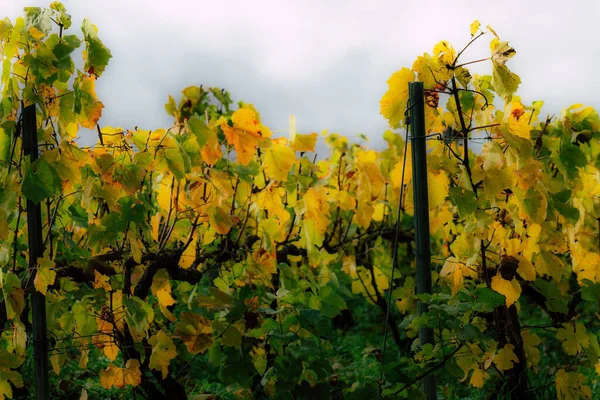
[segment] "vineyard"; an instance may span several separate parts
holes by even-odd
[[[378,152],[335,133],[298,133],[292,117],[288,134],[279,137],[262,123],[258,110],[217,87],[190,86],[164,105],[174,124],[153,130],[103,126],[103,104],[95,92],[112,57],[96,26],[86,19],[77,31],[62,3],[52,2],[48,8],[26,7],[22,18],[0,20],[1,77],[0,82],[0,395],[16,399],[559,399],[591,399],[600,397],[600,117],[594,109],[577,103],[556,116],[544,116],[541,100],[525,105],[517,94],[521,79],[506,65],[517,52],[492,29],[475,22],[465,32],[466,46],[456,49],[444,40],[390,77],[379,106],[391,129],[383,133],[388,148]],[[417,291],[415,220],[414,142],[408,134],[417,104],[422,104],[427,168],[432,293]],[[489,40],[490,53],[476,60],[462,59],[472,42]],[[419,102],[409,97],[409,84],[422,81],[425,95]],[[492,75],[470,75],[469,65],[486,62]],[[328,157],[315,153],[319,140],[328,145]],[[80,146],[80,136],[95,137],[93,146]],[[419,337],[430,331],[430,341]]]

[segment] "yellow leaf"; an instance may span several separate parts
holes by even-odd
[[[290,169],[296,161],[296,157],[294,151],[286,145],[286,138],[279,138],[272,140],[271,145],[272,146],[265,151],[263,166],[265,173],[269,178],[281,181],[286,181]]]
[[[329,224],[329,207],[327,193],[323,187],[312,187],[304,194],[303,198],[305,207],[305,212],[304,219],[308,221],[315,221],[315,227],[320,233],[324,233],[326,231]]]
[[[190,268],[196,258],[196,250],[197,240],[195,237],[182,254],[179,263],[179,267],[186,269]]]
[[[449,179],[444,171],[440,171],[437,175],[431,172],[428,173],[429,182],[428,185],[428,191],[429,205],[431,208],[440,206],[444,204],[445,200],[448,195]]]
[[[367,151],[357,151],[355,164],[357,172],[356,176],[357,182],[357,190],[356,192],[357,200],[367,202],[371,202],[382,194],[384,187],[384,179],[382,174],[378,165],[378,156],[376,152],[372,150]]]
[[[160,214],[158,213],[151,217],[151,235],[154,240],[158,243],[159,237],[160,217]]]
[[[101,288],[105,290],[106,291],[111,291],[112,289],[111,285],[110,284],[110,277],[102,274],[98,272],[98,271],[94,269],[94,273],[95,279],[93,285],[95,289]]]
[[[13,327],[13,346],[15,350],[18,355],[25,355],[26,350],[27,338],[27,333],[24,324],[20,321],[15,321]]]
[[[519,284],[515,278],[510,281],[504,279],[499,275],[495,275],[492,279],[491,285],[492,289],[499,293],[504,295],[506,300],[506,305],[510,306],[516,302],[519,298],[521,293],[521,288]]]
[[[513,350],[514,350],[514,345],[508,344],[502,349],[500,349],[494,357],[494,361],[499,370],[504,371],[512,369],[514,364],[512,363],[518,363],[519,361]]]
[[[380,112],[389,122],[392,127],[398,124],[404,118],[404,114],[408,98],[408,83],[414,81],[416,74],[408,68],[403,68],[392,75],[387,81],[388,87],[387,91],[380,100]]]
[[[152,352],[149,365],[151,369],[160,370],[162,373],[162,378],[165,379],[168,374],[168,369],[170,361],[178,355],[174,344],[171,338],[166,335],[161,329],[159,332],[148,339],[148,343],[152,346]]]
[[[373,206],[372,206],[370,202],[362,201],[358,201],[357,211],[354,216],[354,218],[364,229],[368,228],[370,224],[375,210]]]
[[[129,238],[129,242],[131,250],[132,257],[133,259],[136,263],[141,264],[142,260],[142,252],[143,246],[142,241],[130,234]]]
[[[65,363],[66,361],[66,354],[62,353],[58,353],[60,354],[55,354],[50,357],[50,359],[52,366],[53,370],[57,376],[60,374],[61,368]]]
[[[533,265],[530,260],[523,257],[519,257],[519,262],[517,272],[524,280],[531,281],[536,281],[536,273]]]
[[[504,65],[508,59],[512,58],[517,52],[506,42],[501,42],[497,39],[493,39],[491,45],[492,54],[491,58],[493,63],[499,65]]]
[[[559,328],[556,335],[556,338],[563,341],[562,345],[568,355],[574,356],[580,352],[585,348],[589,347],[590,343],[589,336],[587,335],[585,327],[582,323],[578,322],[575,327],[569,323],[563,323],[563,328]]]
[[[95,129],[104,107],[103,103],[98,100],[95,89],[95,80],[94,76],[85,76],[77,80],[79,84],[79,89],[82,94],[82,103],[80,111],[77,115],[77,121],[82,128]]]
[[[470,381],[470,384],[474,387],[478,388],[482,388],[484,384],[485,380],[485,379],[489,377],[488,373],[487,373],[483,371],[479,368],[474,368],[473,371]]]
[[[167,271],[165,268],[161,269],[154,275],[151,287],[151,292],[158,298],[159,304],[165,307],[171,306],[177,302],[171,297],[171,292],[170,278]]]
[[[475,36],[480,27],[480,22],[477,20],[476,20],[472,22],[470,26],[470,30],[471,36]]]
[[[112,361],[115,361],[119,353],[119,349],[114,342],[112,342],[103,347],[103,351],[104,355]]]
[[[35,39],[37,39],[38,40],[43,38],[46,34],[33,26],[29,29],[29,31],[30,35]]]
[[[525,330],[521,332],[524,345],[526,356],[528,366],[537,366],[540,361],[540,353],[538,347],[541,343],[540,338],[534,333],[529,330]]]
[[[56,272],[54,270],[54,261],[46,258],[39,258],[38,261],[38,267],[34,281],[34,285],[37,291],[42,293],[42,294],[46,295],[48,286],[53,284],[55,280],[56,276]]]
[[[127,361],[125,369],[117,367],[113,364],[109,364],[108,368],[100,372],[100,380],[102,387],[109,389],[113,386],[117,388],[123,388],[127,385],[138,386],[141,382],[141,373],[139,360],[131,359]]]
[[[374,211],[372,216],[372,220],[376,222],[381,222],[383,219],[385,213],[386,205],[387,204],[382,203],[378,203],[373,207]]]
[[[445,262],[440,272],[440,277],[444,278],[450,282],[452,289],[453,294],[456,294],[463,287],[464,277],[476,277],[476,272],[460,261],[455,257],[450,256]]]
[[[227,139],[228,143],[234,146],[238,160],[242,165],[247,166],[255,154],[257,145],[263,140],[262,131],[263,127],[257,119],[255,111],[248,108],[243,108],[238,110],[232,115],[232,119],[234,126],[230,127],[226,122],[220,125]]]
[[[593,282],[598,282],[600,278],[600,255],[598,252],[586,250],[578,241],[570,245],[571,255],[573,267],[573,271],[577,274],[578,281],[582,282],[585,278]]]
[[[290,218],[290,213],[285,208],[284,203],[285,189],[277,184],[272,183],[260,192],[256,201],[258,206],[268,212],[269,216],[274,215],[282,222],[287,222]]]
[[[448,80],[454,75],[454,71],[448,68],[448,66],[453,64],[454,60],[456,57],[456,53],[452,46],[446,41],[441,41],[434,46],[433,52],[435,69],[437,70],[436,73],[438,80]]]
[[[352,292],[355,294],[362,294],[367,295],[367,299],[372,302],[372,300],[377,298],[375,288],[381,296],[389,287],[389,280],[380,269],[374,266],[373,268],[373,272],[376,288],[372,285],[372,275],[371,271],[363,267],[357,267],[358,279],[352,282]]]
[[[465,264],[470,265],[476,260],[480,252],[481,243],[480,240],[476,240],[471,234],[464,233],[457,236],[450,246],[450,249],[455,256],[459,260],[464,261]]]
[[[489,376],[485,371],[481,369],[478,359],[482,352],[480,348],[475,344],[471,344],[459,351],[456,358],[457,365],[463,370],[464,374],[462,381],[466,380],[471,370],[473,371],[470,381],[470,384],[475,387],[482,388],[485,381]]]
[[[161,306],[167,307],[176,303],[176,302],[168,291],[164,289],[159,289],[156,294],[156,296]]]
[[[350,195],[347,191],[342,190],[338,192],[337,191],[336,200],[336,205],[341,209],[346,211],[355,209],[356,207],[356,202],[355,198]]]
[[[296,134],[293,140],[290,139],[292,147],[294,151],[305,152],[314,152],[317,140],[318,134],[316,133],[312,133],[310,134]]]
[[[202,149],[201,153],[203,159],[207,164],[211,166],[215,164],[222,156],[222,151],[217,134],[211,129],[212,134],[208,137],[206,142]]]
[[[583,374],[576,372],[567,372],[563,369],[559,369],[556,374],[556,387],[559,400],[570,400],[591,399],[592,395],[591,389],[585,385],[586,378]]]

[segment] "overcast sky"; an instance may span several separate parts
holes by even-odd
[[[387,86],[385,82],[394,71],[404,66],[410,67],[417,56],[432,49],[439,40],[448,40],[458,49],[470,40],[469,25],[475,18],[492,26],[503,40],[508,40],[518,53],[507,65],[523,79],[518,92],[525,102],[545,100],[545,113],[556,113],[572,103],[584,103],[600,108],[600,2],[596,1],[440,1],[380,1],[376,0],[300,1],[101,0],[97,1],[65,0],[64,4],[73,17],[73,31],[80,35],[81,20],[88,16],[99,29],[99,36],[114,55],[97,85],[98,94],[105,105],[101,125],[151,129],[170,126],[172,122],[163,109],[169,93],[179,100],[181,88],[191,85],[219,86],[229,91],[234,99],[253,103],[260,112],[264,123],[276,131],[287,129],[289,114],[296,115],[298,132],[305,133],[327,129],[352,137],[362,133],[370,137],[372,146],[379,147],[387,123],[379,113],[379,101]],[[47,6],[51,1],[25,0],[0,0],[0,16],[18,17],[26,5]],[[489,56],[489,38],[484,36],[466,55],[464,61]],[[488,65],[473,68],[472,72],[489,73]]]

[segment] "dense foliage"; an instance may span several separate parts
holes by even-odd
[[[516,52],[490,28],[471,25],[471,43],[485,34],[490,37],[491,56],[475,62],[490,62],[493,75],[471,76],[459,52],[445,41],[390,77],[380,108],[394,130],[384,133],[389,148],[376,152],[335,134],[324,134],[331,157],[317,161],[314,151],[319,134],[297,134],[292,119],[288,138],[274,136],[251,105],[240,102],[236,107],[225,90],[192,86],[183,90],[180,102],[170,97],[165,109],[175,120],[169,129],[146,130],[99,127],[103,107],[94,90],[111,57],[89,20],[82,21],[82,36],[68,34],[72,19],[56,1],[48,9],[26,8],[24,18],[0,20],[0,42],[2,59],[0,125],[0,281],[1,290],[0,393],[9,398],[32,396],[22,380],[32,379],[31,292],[38,291],[46,295],[53,398],[162,397],[183,398],[208,392],[220,397],[298,399],[419,398],[419,381],[428,374],[436,374],[440,398],[484,398],[500,394],[514,398],[558,397],[562,399],[591,398],[600,368],[597,332],[600,307],[600,118],[594,109],[575,104],[558,117],[539,120],[542,102],[525,105],[515,94],[521,80],[505,64]],[[425,82],[429,172],[434,294],[415,296],[410,149],[401,136],[408,96],[408,82]],[[28,269],[26,198],[42,205],[45,252],[35,271]],[[40,157],[32,165],[23,154],[21,110],[35,103]],[[421,346],[416,335],[420,326],[434,328],[436,344]],[[79,147],[78,135],[98,134],[96,145]],[[399,219],[398,264],[393,266],[392,245]],[[389,345],[383,346],[385,315],[389,312]],[[416,301],[427,303],[430,311],[418,317]],[[469,152],[469,142],[484,141],[481,152]],[[76,68],[72,57],[83,49],[82,69]]]

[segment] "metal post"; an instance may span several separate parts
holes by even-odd
[[[410,128],[412,144],[412,157],[414,210],[416,264],[416,294],[432,293],[429,215],[427,171],[424,105],[424,91],[422,82],[411,82],[409,86],[410,122]],[[434,375],[430,374],[423,379],[423,389],[427,400],[436,400],[436,387]],[[433,328],[421,327],[419,333],[421,344],[434,343]],[[427,311],[427,305],[418,301],[418,312],[419,316]]]
[[[36,382],[36,400],[49,400],[49,376],[46,307],[46,297],[35,289],[32,294],[32,321],[34,352],[34,363]],[[43,251],[41,206],[28,199],[26,203],[27,209],[28,240],[29,248],[29,267],[31,274],[31,280],[35,279],[38,258],[43,257]],[[35,104],[22,109],[23,127],[23,145],[24,153],[30,155],[31,164],[38,158],[36,112]]]

